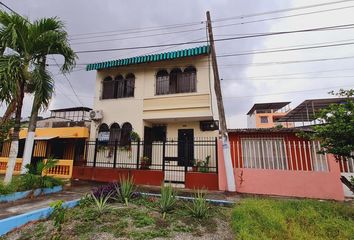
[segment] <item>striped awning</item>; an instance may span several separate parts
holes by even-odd
[[[145,63],[154,62],[170,60],[181,58],[201,55],[205,55],[209,54],[210,49],[208,45],[204,45],[206,46],[201,46],[193,48],[179,50],[175,51],[160,53],[158,54],[146,55],[134,57],[122,59],[108,61],[96,63],[89,64],[86,66],[86,70],[89,71],[117,67]]]

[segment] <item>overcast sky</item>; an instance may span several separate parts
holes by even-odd
[[[210,10],[213,21],[231,17],[230,20],[213,22],[215,39],[248,34],[296,30],[354,23],[354,0],[331,5],[244,18],[232,18],[242,15],[246,15],[338,1],[310,0],[229,0],[201,1],[181,0],[177,1],[165,0],[148,1],[134,0],[127,1],[107,0],[36,0],[16,1],[4,0],[3,2],[19,13],[32,19],[56,16],[65,22],[74,50],[84,50],[128,47],[171,43],[206,39],[206,32],[202,24],[156,31],[144,32],[139,31],[172,24],[196,23],[205,21],[205,11]],[[354,87],[354,58],[284,64],[284,61],[297,61],[330,58],[354,57],[354,45],[343,45],[345,46],[293,51],[218,58],[225,107],[229,128],[237,128],[246,127],[246,113],[254,103],[278,101],[290,101],[293,108],[305,99],[328,97],[327,91],[343,88]],[[194,45],[183,45],[185,46],[83,54],[79,54],[77,68],[68,77],[80,100],[74,94],[64,76],[58,75],[58,67],[50,67],[55,79],[55,93],[49,109],[84,105],[89,107],[93,107],[95,71],[85,72],[82,64],[134,56],[155,52],[160,52],[190,47]],[[318,44],[327,44],[348,43],[354,41],[354,28],[342,30],[321,31],[252,38],[220,42],[216,44],[217,55],[229,54],[252,51],[294,47],[306,47]],[[32,98],[27,96],[24,106],[23,116],[29,116]],[[278,62],[278,64],[258,65],[266,62]],[[181,33],[160,35],[169,32],[185,31]],[[118,31],[133,29],[129,34]],[[56,57],[59,64],[63,61],[60,57]],[[4,110],[3,105],[0,110],[0,116]],[[300,15],[302,16],[284,17],[290,15]],[[43,112],[44,117],[49,113]],[[50,59],[51,64],[56,63]],[[337,9],[332,11],[327,9]]]

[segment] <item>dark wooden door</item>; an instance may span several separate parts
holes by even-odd
[[[148,127],[144,127],[144,142],[143,155],[144,157],[148,157],[150,160],[152,157],[152,128]]]
[[[178,165],[181,166],[192,166],[194,158],[194,133],[193,129],[179,129],[178,132]]]

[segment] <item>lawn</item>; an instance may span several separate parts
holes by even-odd
[[[47,220],[29,224],[15,231],[0,239],[92,239],[96,240],[105,239],[233,239],[337,239],[354,239],[354,207],[353,202],[347,203],[311,200],[298,200],[255,198],[244,198],[232,207],[213,206],[209,205],[208,214],[205,218],[199,218],[191,214],[192,202],[178,200],[164,218],[159,207],[160,199],[155,197],[135,196],[129,202],[128,206],[122,201],[111,199],[108,205],[100,210],[95,202],[87,199],[82,200],[79,206],[72,209],[65,210],[65,216],[61,225],[60,238],[52,238],[57,229],[52,218]]]
[[[287,200],[259,199],[255,198],[253,199],[245,199],[238,204],[232,211],[232,228],[238,239],[290,239],[354,239],[354,202],[345,203],[310,200]]]

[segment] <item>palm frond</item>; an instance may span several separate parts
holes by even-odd
[[[54,91],[54,81],[49,71],[46,70],[44,66],[38,65],[37,64],[31,74],[35,97],[35,103],[37,106],[45,108],[48,107],[50,101],[53,93]]]

